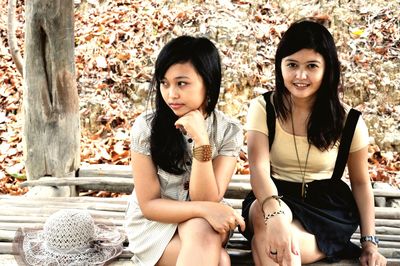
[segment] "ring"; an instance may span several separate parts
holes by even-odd
[[[274,251],[270,251],[270,254],[273,255],[277,255],[277,251],[272,252]]]

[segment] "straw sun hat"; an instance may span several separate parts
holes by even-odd
[[[103,225],[95,225],[94,221],[87,210],[64,209],[52,214],[46,221],[42,230],[22,229],[17,241],[17,248],[18,258],[28,265],[64,266],[91,265],[102,265],[121,254],[123,249],[124,235],[114,228]]]

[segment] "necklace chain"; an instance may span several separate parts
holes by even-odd
[[[296,154],[297,160],[301,175],[302,175],[302,186],[301,195],[303,199],[306,197],[305,182],[305,177],[306,171],[309,155],[310,150],[311,146],[309,142],[307,153],[305,162],[304,167],[304,169],[302,169],[300,161],[299,156],[296,139],[295,134],[293,117],[293,113],[291,110],[291,119],[292,131],[294,143]]]

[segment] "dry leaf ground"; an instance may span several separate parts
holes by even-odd
[[[381,180],[399,187],[400,160],[399,156],[400,138],[400,0],[352,1],[238,1],[221,0],[215,1],[154,1],[124,0],[104,1],[91,0],[83,1],[75,0],[75,40],[76,74],[80,97],[80,109],[82,128],[81,153],[82,163],[94,163],[129,164],[129,128],[135,117],[146,108],[148,87],[157,53],[169,38],[184,34],[207,36],[213,40],[219,48],[223,62],[224,80],[219,109],[244,122],[249,100],[259,94],[274,87],[274,52],[281,36],[291,22],[300,18],[311,16],[326,24],[336,40],[343,69],[344,101],[362,111],[370,130],[370,174],[372,180]],[[0,193],[20,194],[26,192],[15,185],[25,178],[22,149],[21,127],[22,80],[12,61],[7,44],[7,0],[0,0]],[[17,14],[17,36],[22,52],[23,48],[24,1],[18,1]],[[238,163],[238,173],[248,173],[247,154],[243,152]]]

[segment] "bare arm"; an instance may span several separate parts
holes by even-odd
[[[270,177],[269,147],[268,138],[265,134],[255,131],[249,131],[247,136],[249,161],[251,177],[250,181],[254,193],[260,204],[266,197],[273,195],[277,195],[277,190],[275,185]],[[270,201],[271,205],[273,204],[276,206],[270,206],[271,209],[268,211],[274,211],[278,208],[278,204],[274,201]],[[267,207],[267,204],[264,206]]]
[[[248,149],[252,188],[259,204],[262,204],[265,198],[278,194],[276,186],[270,177],[270,170],[269,149],[268,136],[262,133],[255,131],[248,131]],[[267,251],[267,253],[275,262],[283,263],[283,265],[291,265],[292,261],[292,253],[297,254],[294,238],[290,229],[290,225],[292,218],[289,208],[285,208],[285,214],[277,215],[269,219],[268,223],[265,227],[266,240],[264,244],[265,246],[265,250],[273,251],[277,252],[278,256],[273,256]],[[265,214],[268,214],[283,208],[279,204],[277,200],[269,200],[262,206]]]
[[[214,160],[203,162],[196,160],[198,159],[193,158],[190,180],[189,194],[192,201],[208,201],[219,202],[222,198],[233,175],[236,164],[236,158],[225,156],[217,156]],[[176,121],[175,125],[185,130],[193,140],[195,147],[197,147],[210,144],[208,134],[206,130],[205,122],[203,114],[199,110],[195,110],[188,113]]]
[[[190,186],[189,191],[191,200],[194,201],[202,201],[202,200],[218,202],[222,199],[225,193],[234,171],[236,164],[236,157],[218,156],[211,162],[201,162],[194,159],[193,160],[191,175],[190,180]]]
[[[367,147],[349,154],[348,163],[349,174],[353,193],[357,206],[358,206],[361,223],[360,224],[362,236],[371,235],[375,235],[375,219],[374,198],[368,172],[368,154]],[[386,260],[378,251],[377,247],[372,242],[365,242],[362,244],[363,252],[360,258],[361,265],[386,265]]]
[[[153,163],[150,156],[145,155],[134,152],[132,152],[132,167],[135,186],[135,190],[139,204],[144,216],[148,219],[168,223],[179,223],[194,217],[200,217],[205,214],[202,213],[201,204],[197,204],[194,202],[189,202],[189,204],[194,205],[189,208],[183,206],[183,204],[188,205],[188,202],[182,202],[171,200],[161,198],[160,185],[157,175],[156,168]]]
[[[200,201],[180,201],[161,198],[160,185],[157,175],[156,168],[153,163],[150,156],[144,155],[136,152],[132,152],[132,167],[135,184],[135,190],[142,213],[147,219],[167,223],[180,223],[195,217],[202,217],[209,221],[215,230],[219,232],[223,232],[234,226],[236,222],[240,224],[244,227],[243,219],[230,207],[222,204],[212,202]]]
[[[371,184],[369,177],[368,170],[368,154],[367,147],[360,150],[349,154],[348,163],[348,167],[351,184],[353,193],[359,210],[361,222],[361,235],[375,235],[375,226],[374,222],[375,220],[374,199]]]

